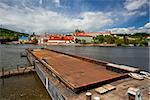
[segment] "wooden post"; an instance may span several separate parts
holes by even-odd
[[[17,65],[18,74],[19,73],[19,69]]]
[[[91,92],[87,92],[86,95],[86,100],[91,100],[92,98],[92,93]]]
[[[26,66],[23,71],[23,74],[27,68]]]
[[[2,78],[4,75],[4,68],[2,66]]]

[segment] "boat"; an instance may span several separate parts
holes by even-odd
[[[146,76],[150,76],[150,73],[145,71],[140,71],[140,74],[142,74]]]
[[[144,76],[145,78],[150,79],[150,73],[145,71],[140,71],[140,74]]]
[[[139,80],[143,80],[144,78],[144,76],[136,73],[129,73],[128,75],[133,78]]]

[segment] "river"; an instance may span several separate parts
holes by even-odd
[[[123,64],[140,68],[142,70],[150,71],[149,70],[149,52],[150,48],[148,47],[84,47],[66,46],[49,46],[48,48],[64,52],[92,58],[97,59],[103,60],[119,64]],[[44,100],[50,99],[49,95],[36,74],[26,74],[28,75],[16,76],[5,79],[4,80],[0,79],[0,99],[19,99],[17,100],[24,99],[37,99],[35,100],[46,99]],[[20,57],[20,53],[24,52],[26,48],[38,48],[41,46],[33,45],[0,45],[0,68],[4,67],[6,69],[10,69],[18,67],[28,66],[29,64],[26,58],[22,58]]]
[[[64,52],[88,57],[100,60],[102,60],[114,63],[127,65],[140,68],[141,70],[150,71],[150,64],[149,62],[150,58],[149,60],[150,54],[150,47],[95,47],[97,46],[93,47],[83,47],[67,46],[51,46],[48,48]]]
[[[35,73],[31,74],[28,74],[19,76],[9,77],[11,78],[0,79],[0,100],[35,100],[50,100],[50,96],[48,94],[45,88],[42,84],[38,77]],[[29,45],[0,45],[0,70],[3,66],[5,70],[9,70],[18,67],[24,67],[29,65],[29,64],[26,58],[21,58],[20,54],[25,51],[26,48],[37,48],[41,46]]]

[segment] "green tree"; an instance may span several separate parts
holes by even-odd
[[[103,35],[99,35],[95,37],[94,40],[95,42],[100,43],[104,43],[105,41],[104,36]]]
[[[116,38],[115,40],[115,44],[117,44],[117,46],[122,46],[123,43],[124,45],[124,43],[123,39]]]
[[[110,35],[106,35],[105,38],[105,42],[109,43],[107,44],[111,44],[115,43],[115,38],[114,37]]]
[[[86,40],[82,39],[81,42],[82,44],[86,44]]]
[[[38,43],[38,39],[36,38],[35,38],[32,40],[33,44],[37,44]]]

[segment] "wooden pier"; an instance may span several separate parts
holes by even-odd
[[[128,100],[128,96],[127,92],[129,87],[132,87],[139,88],[142,94],[142,99],[145,100],[149,100],[150,93],[149,95],[150,90],[149,79],[144,78],[143,80],[137,80],[129,77],[128,74],[129,72],[139,73],[140,70],[136,68],[131,68],[128,66],[113,64],[105,61],[97,60],[89,58],[76,55],[68,54],[54,50],[46,49],[40,48],[42,49],[27,49],[27,57],[31,64],[35,66],[35,70],[41,81],[52,98],[52,100],[87,100],[86,91],[91,92],[92,95],[90,100],[95,100],[92,98],[97,97],[99,97],[104,100]],[[106,86],[109,91],[103,94],[99,93],[103,91],[102,88],[106,90]],[[102,91],[98,92],[96,90],[98,89]],[[116,87],[113,90],[112,87]]]
[[[36,71],[34,70],[34,66],[30,66],[28,67],[18,67],[15,69],[5,70],[3,67],[2,70],[0,72],[0,78],[4,78],[14,76],[28,73]]]

